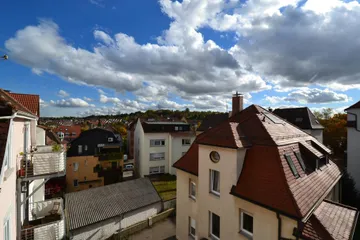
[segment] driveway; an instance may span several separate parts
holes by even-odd
[[[175,217],[171,217],[173,218],[167,218],[161,221],[156,223],[150,228],[145,229],[129,237],[129,240],[172,240],[172,239],[176,240],[175,236],[176,232],[176,222]]]

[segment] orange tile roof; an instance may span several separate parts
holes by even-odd
[[[2,89],[0,89],[0,102],[7,106],[9,106],[12,110],[12,111],[16,110],[15,111],[21,110],[20,111],[33,115],[35,114],[31,111],[20,102],[10,95],[10,93]]]
[[[174,163],[173,167],[177,168],[184,171],[197,176],[198,174],[198,150],[199,150],[198,146],[199,145],[194,142],[184,156],[181,157],[178,161]]]
[[[302,235],[305,239],[324,240],[345,240],[352,239],[354,232],[356,222],[357,224],[358,213],[356,209],[351,207],[329,201],[325,200],[320,205],[315,211],[311,217],[306,223]]]
[[[14,99],[20,103],[29,110],[35,115],[38,116],[40,116],[40,99],[39,95],[29,94],[14,93],[10,92],[9,95],[14,98]]]

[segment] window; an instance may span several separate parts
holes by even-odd
[[[165,153],[163,152],[161,153],[150,153],[150,161],[165,160]]]
[[[65,136],[69,136],[71,134],[69,132],[65,132]]]
[[[77,187],[78,185],[78,180],[76,179],[74,179],[73,182],[74,187]]]
[[[113,142],[113,138],[111,137],[109,137],[108,140],[108,142]]]
[[[4,240],[10,240],[10,219],[8,218],[4,220]]]
[[[149,170],[149,174],[153,174],[164,173],[165,171],[165,166],[158,166],[154,167],[150,167]]]
[[[72,132],[72,136],[76,136],[76,132]]]
[[[85,182],[87,179],[85,175],[84,180]]]
[[[182,131],[183,130],[182,126],[179,126],[179,131]]]
[[[253,217],[249,214],[243,211],[241,211],[240,214],[241,214],[240,225],[240,232],[246,235],[251,236],[253,235]]]
[[[220,154],[217,152],[216,151],[212,151],[210,154],[210,158],[212,162],[213,161],[215,163],[219,162],[220,158]]]
[[[190,145],[191,144],[191,140],[189,139],[182,139],[182,145]]]
[[[220,173],[218,171],[214,170],[210,170],[210,192],[215,194],[216,195],[220,195]]]
[[[79,165],[79,163],[78,162],[74,162],[73,165],[73,170],[74,172],[78,171]]]
[[[160,173],[165,173],[165,166],[160,166]]]
[[[86,144],[84,147],[84,151],[87,151],[88,150],[88,146]]]
[[[82,152],[82,145],[78,145],[78,154],[82,154],[83,150]]]
[[[150,140],[150,145],[151,147],[158,146],[165,146],[165,140],[163,139],[157,139],[153,140]]]
[[[84,163],[85,165],[86,167],[88,165],[88,161],[86,159]]]
[[[189,231],[190,237],[191,235],[194,239],[196,236],[195,236],[196,234],[196,222],[193,218],[189,217]]]
[[[196,186],[195,182],[194,182],[190,180],[189,189],[189,194],[192,199],[196,199]]]
[[[302,122],[303,120],[303,118],[299,117],[300,118],[296,118],[295,121],[296,122]]]
[[[178,126],[175,126],[175,131],[178,131],[179,130]]]
[[[284,155],[287,162],[293,174],[296,178],[299,178],[299,173],[298,173],[294,164],[290,156],[291,155],[284,154],[286,155]]]
[[[216,239],[220,239],[220,217],[217,215],[211,212],[210,213],[210,234],[212,238]]]
[[[302,168],[304,172],[306,169],[306,167],[303,159],[300,153],[301,152],[294,152],[295,155],[300,164],[300,165]]]

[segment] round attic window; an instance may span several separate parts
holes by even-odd
[[[217,152],[216,151],[212,151],[210,154],[210,158],[212,162],[213,161],[215,163],[219,162],[220,158],[220,154]]]

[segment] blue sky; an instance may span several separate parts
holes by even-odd
[[[244,94],[247,106],[253,103],[268,107],[308,106],[314,110],[329,107],[339,111],[359,100],[360,70],[357,65],[360,46],[354,39],[360,37],[357,28],[360,15],[360,4],[355,1],[339,1],[293,0],[287,1],[269,0],[262,4],[252,0],[244,1],[231,0],[223,1],[190,0],[177,2],[169,0],[130,0],[38,1],[34,4],[27,1],[14,1],[4,0],[2,4],[2,19],[8,19],[1,24],[0,41],[1,54],[8,53],[10,60],[1,62],[0,69],[2,76],[1,87],[16,92],[39,94],[42,100],[42,116],[103,114],[162,108],[225,111],[226,105],[230,108],[231,94],[238,91]]]

